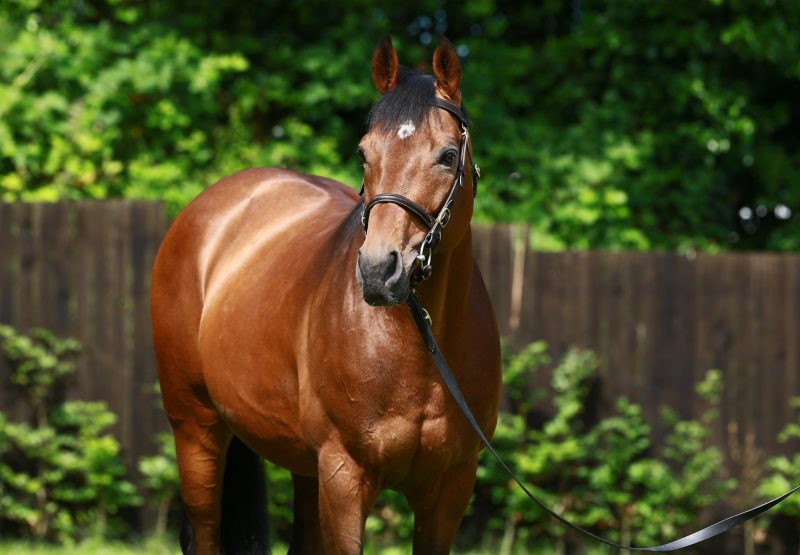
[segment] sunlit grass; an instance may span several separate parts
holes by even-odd
[[[165,538],[149,537],[149,538],[133,542],[112,542],[94,539],[85,541],[73,546],[63,546],[40,543],[0,541],[0,555],[140,555],[180,555],[180,549],[176,541],[171,538]]]

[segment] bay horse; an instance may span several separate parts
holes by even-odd
[[[501,385],[499,336],[487,291],[472,255],[471,230],[475,170],[464,165],[471,149],[460,94],[461,68],[456,51],[444,38],[433,53],[432,76],[400,67],[391,41],[386,37],[373,51],[372,78],[381,95],[371,110],[367,130],[358,147],[365,172],[361,197],[349,187],[330,179],[274,168],[252,168],[222,179],[194,199],[174,221],[157,254],[152,275],[152,321],[163,403],[174,433],[180,476],[180,491],[188,520],[180,541],[186,554],[261,553],[269,550],[265,529],[262,457],[291,471],[294,489],[294,526],[290,554],[355,554],[363,551],[365,521],[381,489],[389,488],[404,494],[414,515],[413,551],[420,554],[448,553],[472,493],[480,442],[440,379],[404,303],[413,290],[428,311],[436,339],[455,370],[465,396],[483,432],[490,437],[496,424]]]

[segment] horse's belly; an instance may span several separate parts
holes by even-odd
[[[200,330],[200,347],[205,385],[218,413],[232,431],[264,458],[300,474],[313,474],[316,470],[315,454],[301,438],[300,428],[297,372],[292,354],[280,345],[287,345],[281,327],[272,328],[259,325],[258,318],[248,317],[246,308],[234,305],[206,311]]]
[[[260,370],[266,379],[252,381],[237,373],[214,372],[214,376],[223,376],[222,379],[206,379],[209,393],[218,413],[232,431],[261,456],[296,473],[311,475],[316,473],[316,455],[301,438],[296,395],[286,385],[291,382],[290,369],[274,366]]]

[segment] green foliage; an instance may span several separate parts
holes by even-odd
[[[281,5],[261,6],[256,16],[231,3],[227,9],[215,3],[194,4],[192,16],[175,12],[169,2],[134,5],[104,2],[78,5],[65,1],[8,4],[0,8],[0,36],[8,40],[7,54],[0,63],[3,84],[0,90],[0,195],[1,199],[52,200],[59,198],[102,198],[120,196],[166,200],[173,212],[221,176],[252,165],[283,165],[323,173],[352,182],[357,181],[355,161],[343,172],[343,158],[350,158],[372,93],[368,72],[357,70],[369,67],[367,39],[348,40],[363,33],[320,33],[321,41],[310,45],[300,36],[291,34],[290,12],[305,16],[309,24],[322,25],[318,5],[288,10]],[[352,31],[361,25],[357,17],[339,21]],[[343,112],[347,112],[349,135],[340,145],[345,119]],[[362,78],[354,83],[343,76],[358,73]]]
[[[172,499],[177,495],[179,482],[174,441],[172,435],[164,433],[157,436],[157,441],[159,445],[159,453],[153,456],[141,458],[139,462],[139,469],[143,476],[143,485],[158,499]]]
[[[481,130],[475,135],[492,137],[486,170],[495,177],[487,187],[494,193],[480,200],[483,213],[491,218],[533,221],[535,241],[542,246],[563,247],[762,248],[797,249],[797,217],[787,223],[771,214],[781,204],[797,209],[800,193],[784,176],[796,175],[797,138],[791,131],[800,113],[794,99],[800,80],[800,65],[783,63],[800,45],[800,38],[788,32],[800,19],[800,6],[785,4],[778,11],[762,0],[704,2],[623,2],[539,3],[506,15],[501,8],[483,23],[484,34],[469,43],[473,54],[467,73],[480,70],[493,78],[466,82],[467,99],[477,99],[473,112]],[[745,220],[739,218],[739,208],[748,206],[754,214]],[[498,43],[495,48],[485,45],[490,38]]]
[[[39,329],[32,330],[30,337],[18,334],[10,326],[0,325],[0,344],[5,355],[14,366],[14,371],[11,376],[12,383],[23,390],[37,411],[48,401],[48,397],[58,380],[74,371],[74,365],[68,359],[79,351],[80,345],[73,339],[60,340],[47,330]]]
[[[591,386],[591,378],[596,366],[594,355],[586,351],[571,350],[553,371],[551,385],[553,392],[553,415],[541,424],[541,409],[524,397],[533,375],[549,363],[546,344],[537,342],[523,349],[518,356],[506,355],[504,367],[512,371],[504,376],[508,397],[513,400],[509,412],[501,411],[493,443],[506,462],[540,500],[569,519],[581,523],[582,501],[587,498],[588,444],[586,440],[587,426],[582,414],[583,404]],[[507,553],[514,542],[530,546],[534,540],[540,541],[544,538],[563,540],[564,527],[528,499],[493,458],[482,456],[478,477],[481,489],[488,488],[492,499],[492,516],[488,525],[498,534],[502,529],[506,542],[501,551]]]
[[[706,446],[708,422],[679,420],[671,409],[662,408],[662,418],[669,430],[660,459],[651,457],[650,428],[645,421],[640,407],[623,398],[617,401],[617,414],[600,422],[589,439],[594,465],[589,474],[589,481],[595,504],[583,522],[596,526],[609,527],[616,540],[626,544],[651,545],[675,539],[685,527],[694,524],[702,510],[733,487],[736,482],[720,480],[717,475],[724,458],[718,448]],[[712,370],[697,388],[698,394],[714,389],[712,383],[719,380],[719,374]],[[707,398],[716,408],[719,403],[718,392]]]
[[[800,484],[800,453],[796,449],[793,456],[778,456],[767,461],[766,466],[772,473],[761,481],[757,489],[758,494],[768,498],[775,498]],[[800,397],[794,397],[791,404],[797,411],[797,421],[788,424],[780,434],[778,438],[781,443],[793,442],[797,444],[800,439]],[[785,500],[769,513],[773,515],[785,515],[793,517],[800,517],[800,498],[797,493]]]
[[[269,520],[270,534],[275,538],[288,544],[291,540],[293,516],[293,484],[291,471],[266,461],[265,466],[267,490],[267,508]]]
[[[79,345],[73,340],[60,340],[44,330],[35,330],[29,337],[19,334],[8,326],[0,326],[0,346],[11,367],[11,382],[25,394],[35,414],[33,422],[11,422],[0,412],[0,522],[15,523],[33,538],[72,542],[92,533],[102,536],[120,529],[123,523],[114,517],[120,509],[138,504],[139,498],[133,485],[125,479],[125,468],[121,460],[118,441],[109,431],[117,419],[102,402],[56,401],[54,394],[62,379],[75,370],[68,358],[79,350]]]
[[[0,6],[0,200],[125,197],[165,199],[173,213],[217,178],[252,165],[278,165],[330,176],[355,186],[361,181],[354,152],[370,104],[377,96],[370,79],[370,53],[380,35],[391,34],[404,62],[411,66],[429,64],[434,36],[445,31],[460,49],[464,68],[464,94],[474,125],[476,157],[485,174],[476,207],[479,219],[530,221],[536,247],[614,248],[793,249],[800,247],[800,218],[786,216],[800,209],[800,188],[794,187],[800,144],[797,133],[800,66],[794,61],[800,45],[800,3],[782,2],[779,10],[765,0],[726,0],[699,2],[539,2],[524,6],[491,0],[468,0],[455,4],[433,0],[381,7],[359,0],[338,4],[316,0],[292,7],[270,0],[255,9],[243,2],[201,0],[185,11],[164,0],[136,3],[101,0],[90,2],[13,0]]]
[[[395,545],[410,544],[412,540],[414,523],[413,515],[404,496],[397,492],[390,490],[383,490],[380,495],[371,514],[368,518],[366,524],[366,531],[368,535],[368,541],[378,552]]]
[[[610,539],[627,544],[650,545],[673,539],[696,519],[701,510],[734,485],[732,481],[723,481],[717,475],[723,457],[717,448],[707,446],[707,426],[715,419],[721,385],[719,372],[711,371],[697,390],[711,408],[697,421],[681,421],[667,408],[661,412],[668,433],[663,450],[659,455],[653,452],[651,432],[639,406],[624,398],[618,399],[615,413],[596,422],[589,413],[589,399],[596,373],[597,361],[593,353],[572,349],[553,371],[551,385],[553,392],[553,414],[540,426],[531,425],[539,419],[536,405],[521,397],[531,377],[548,363],[545,346],[538,342],[507,361],[506,383],[512,412],[501,412],[493,443],[506,461],[542,501],[565,517]],[[564,551],[564,527],[532,503],[491,457],[483,456],[479,470],[478,496],[491,496],[493,516],[488,523],[496,538],[502,530],[501,553],[511,553],[513,543],[530,548],[548,538],[559,553]]]
[[[179,497],[179,479],[175,443],[171,434],[164,433],[157,436],[157,442],[159,446],[159,452],[155,455],[139,459],[138,467],[143,477],[142,484],[151,496],[151,500],[155,502],[157,509],[155,532],[156,536],[163,536],[166,532],[168,515],[173,504]]]

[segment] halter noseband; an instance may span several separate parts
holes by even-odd
[[[468,148],[469,138],[468,126],[470,122],[462,109],[449,102],[436,98],[432,105],[445,110],[455,116],[461,126],[461,140],[459,150],[459,161],[455,179],[445,200],[435,216],[428,212],[417,203],[402,195],[394,193],[382,193],[374,196],[364,207],[362,214],[362,223],[365,233],[367,230],[370,211],[378,204],[396,204],[417,217],[429,230],[421,244],[417,258],[419,262],[419,272],[413,273],[411,277],[412,287],[417,285],[429,277],[432,271],[432,254],[441,239],[442,230],[446,227],[450,220],[452,207],[455,203],[457,195],[463,187],[463,181],[467,160],[473,169],[473,196],[477,195],[478,179],[480,175],[480,168],[473,162]],[[364,187],[362,183],[361,195],[363,200]]]

